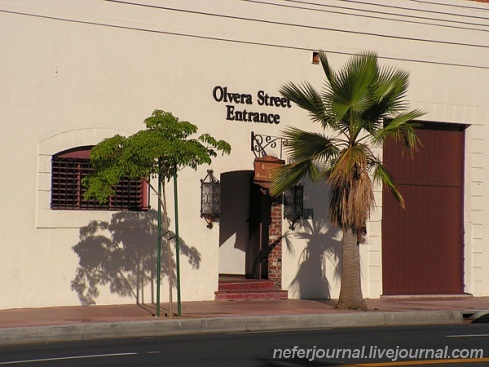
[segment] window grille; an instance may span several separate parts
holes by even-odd
[[[86,148],[77,148],[54,155],[52,159],[51,202],[51,209],[58,210],[132,210],[143,211],[149,209],[149,195],[148,184],[142,180],[135,180],[127,178],[122,178],[114,188],[115,194],[109,197],[107,202],[103,204],[93,199],[85,200],[84,196],[86,189],[81,181],[93,171],[89,159],[90,147]]]

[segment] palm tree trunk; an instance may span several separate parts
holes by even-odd
[[[363,299],[361,284],[360,261],[357,232],[352,228],[347,229],[343,230],[342,251],[342,268],[341,272],[342,276],[341,281],[341,287],[339,299],[336,307],[340,309],[357,309],[364,310],[366,309],[366,305]]]

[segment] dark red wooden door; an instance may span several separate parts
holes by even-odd
[[[464,131],[459,125],[451,126],[441,125],[428,125],[416,131],[423,145],[413,159],[408,158],[398,143],[390,142],[384,146],[384,162],[395,179],[399,189],[406,202],[406,210],[402,209],[390,193],[384,189],[382,213],[382,244],[383,290],[384,295],[445,294],[459,294],[463,292],[463,209]]]

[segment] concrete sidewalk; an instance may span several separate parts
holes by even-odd
[[[95,339],[99,338],[144,336],[199,332],[231,332],[304,328],[425,324],[462,323],[489,312],[489,297],[480,298],[465,296],[447,297],[386,298],[371,300],[366,300],[369,310],[365,312],[335,310],[333,301],[294,300],[276,301],[234,301],[183,302],[182,307],[182,317],[165,317],[169,304],[162,304],[160,319],[154,317],[155,305],[141,305],[83,306],[0,310],[0,345],[23,343]],[[176,304],[172,309],[176,313]]]

